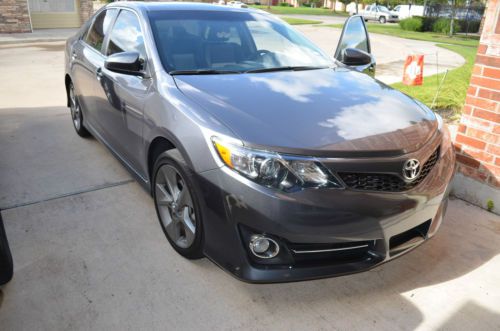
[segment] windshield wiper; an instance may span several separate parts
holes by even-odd
[[[225,70],[205,69],[201,69],[197,70],[174,70],[169,72],[170,75],[202,75],[221,74],[229,74],[242,73],[239,71],[229,70]]]
[[[256,69],[245,71],[245,73],[260,73],[267,72],[286,71],[299,71],[308,70],[325,69],[329,67],[327,66],[284,66],[282,67],[264,68]]]

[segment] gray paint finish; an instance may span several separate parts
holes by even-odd
[[[83,104],[85,125],[93,135],[106,145],[135,176],[146,189],[150,190],[152,162],[149,157],[152,144],[159,139],[166,139],[178,150],[193,173],[193,182],[196,188],[193,197],[198,203],[203,229],[203,253],[236,277],[250,282],[271,282],[303,280],[350,273],[370,269],[399,255],[389,255],[392,239],[429,221],[428,229],[419,234],[422,240],[409,246],[405,253],[436,234],[446,210],[450,181],[453,175],[455,158],[446,128],[440,127],[436,116],[420,103],[368,76],[336,62],[326,69],[264,73],[247,73],[212,75],[169,75],[162,66],[148,22],[147,12],[157,10],[183,10],[239,12],[244,10],[211,5],[187,4],[122,3],[109,6],[134,11],[140,20],[146,47],[145,70],[137,75],[120,74],[106,69],[105,58],[79,38],[83,31],[67,41],[66,58],[66,74],[73,80]],[[213,135],[237,139],[247,146],[283,153],[315,157],[336,177],[339,172],[375,173],[402,178],[401,167],[408,158],[417,158],[423,163],[438,149],[440,159],[421,184],[405,192],[365,192],[348,189],[340,182],[340,188],[303,189],[290,193],[266,187],[252,181],[223,165],[210,140]],[[350,263],[331,261],[306,265],[295,265],[287,247],[293,244],[313,245],[317,244],[338,245],[370,240],[370,253],[366,258]],[[286,258],[279,256],[279,265],[268,267],[248,256],[246,237],[248,232],[267,233],[279,240]],[[69,61],[74,50],[77,61]],[[107,36],[102,46],[106,49],[108,40]]]

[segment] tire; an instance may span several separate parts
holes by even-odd
[[[12,257],[8,243],[5,230],[4,228],[2,219],[0,214],[0,285],[5,284],[11,280],[13,276],[13,262]]]
[[[177,149],[173,149],[160,154],[154,165],[152,188],[153,197],[156,211],[162,229],[170,244],[179,254],[188,259],[198,259],[203,257],[203,233],[202,218],[199,198],[201,194],[196,184],[193,172],[187,165]],[[190,194],[188,198],[186,194]]]
[[[386,20],[385,16],[380,16],[379,19],[379,23],[384,24],[386,23]]]
[[[77,134],[81,137],[89,137],[90,134],[84,125],[84,119],[82,110],[75,92],[74,85],[70,81],[68,89],[68,95],[70,104],[70,108],[73,125]]]

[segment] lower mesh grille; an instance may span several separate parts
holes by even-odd
[[[401,178],[395,175],[387,174],[365,173],[350,173],[342,172],[338,173],[348,188],[358,190],[374,191],[393,192],[400,192],[412,189],[423,181],[437,162],[439,158],[439,148],[437,148],[422,167],[420,174],[413,182],[406,182]]]

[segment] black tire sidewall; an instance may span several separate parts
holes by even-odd
[[[0,213],[0,286],[8,282],[12,279],[13,273],[13,261],[12,257],[8,243],[1,215]]]
[[[387,21],[385,17],[383,16],[382,15],[379,19],[379,21],[381,24],[385,24]]]
[[[162,153],[157,159],[154,165],[153,176],[151,187],[155,208],[160,225],[167,239],[173,248],[181,255],[189,259],[197,259],[203,257],[203,222],[200,201],[201,194],[192,171],[186,164],[178,152],[175,150]],[[195,239],[192,245],[187,248],[178,247],[173,240],[169,236],[162,222],[156,200],[155,184],[158,171],[163,165],[169,165],[174,167],[181,175],[191,195],[194,205],[196,220],[196,228]]]

